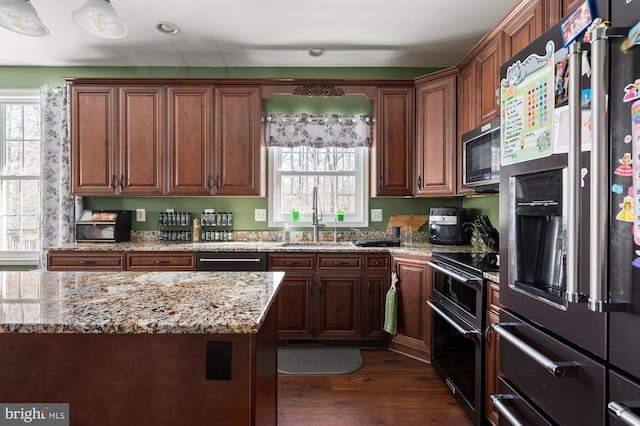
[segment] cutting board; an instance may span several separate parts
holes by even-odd
[[[391,232],[392,226],[400,226],[403,230],[406,225],[411,226],[413,232],[418,231],[429,219],[429,215],[422,215],[413,214],[409,215],[398,215],[390,217],[388,226],[387,231]]]

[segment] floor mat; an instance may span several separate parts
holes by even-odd
[[[356,371],[363,367],[364,363],[359,348],[278,348],[278,373],[294,375],[335,375],[348,374]]]

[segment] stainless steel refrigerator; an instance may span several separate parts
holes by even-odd
[[[491,397],[501,414],[501,424],[614,425],[621,421],[640,425],[640,351],[640,46],[625,44],[631,28],[640,21],[640,0],[620,1],[593,3],[591,11],[603,21],[586,32],[589,39],[572,42],[570,21],[563,21],[502,66],[501,103],[500,240],[500,296],[503,307],[500,323],[492,328],[500,337],[501,393]]]

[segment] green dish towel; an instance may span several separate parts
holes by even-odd
[[[392,334],[396,334],[397,330],[397,292],[396,287],[397,277],[395,272],[392,273],[391,286],[386,295],[385,304],[385,319],[383,329],[386,332]]]

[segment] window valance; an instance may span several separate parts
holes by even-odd
[[[286,147],[309,146],[317,148],[330,147],[350,148],[355,147],[371,147],[372,141],[372,125],[370,117],[363,115],[339,115],[335,114],[319,115],[302,114],[293,115],[271,114],[267,117],[266,134],[266,146]]]

